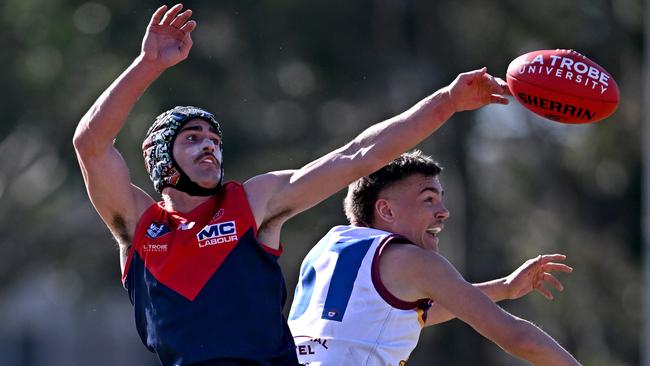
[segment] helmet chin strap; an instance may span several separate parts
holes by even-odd
[[[216,186],[212,188],[205,188],[190,179],[187,175],[178,165],[172,158],[173,164],[180,175],[179,179],[175,186],[167,185],[185,193],[186,193],[192,196],[209,196],[218,193],[221,188],[224,173],[223,162],[221,162],[220,167],[220,179]]]
[[[190,179],[182,170],[178,169],[180,174],[180,177],[177,183],[173,188],[179,190],[188,194],[192,196],[209,196],[214,194],[218,192],[220,188],[221,184],[221,179],[219,182],[214,188],[205,188],[199,185]]]

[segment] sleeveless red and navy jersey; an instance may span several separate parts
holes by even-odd
[[[258,242],[256,238],[257,228],[242,185],[234,182],[227,182],[220,196],[215,196],[188,213],[165,211],[164,202],[158,202],[147,209],[139,220],[122,279],[134,307],[137,330],[146,347],[156,353],[163,365],[298,365],[294,343],[282,311],[287,295],[283,276],[277,260],[282,251],[272,249]]]

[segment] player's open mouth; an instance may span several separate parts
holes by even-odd
[[[442,231],[442,227],[432,227],[427,229],[426,232],[434,236],[435,236]]]
[[[205,157],[198,159],[198,163],[206,163],[210,164],[217,165],[217,159],[212,156],[205,156]]]

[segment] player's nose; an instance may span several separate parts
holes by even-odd
[[[211,153],[212,153],[216,150],[217,146],[217,145],[212,139],[208,138],[204,138],[202,141],[201,148],[203,151],[207,151]]]
[[[443,205],[441,204],[438,211],[436,213],[436,219],[443,221],[449,218],[450,214],[449,210]]]

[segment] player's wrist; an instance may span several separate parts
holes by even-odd
[[[161,74],[168,68],[160,63],[154,60],[147,58],[145,54],[141,53],[134,61],[132,65],[134,69],[143,74],[156,78]]]
[[[494,286],[495,298],[495,302],[506,300],[511,300],[516,298],[516,289],[513,288],[511,279],[508,277],[503,277],[493,281]]]
[[[445,121],[458,111],[456,103],[452,96],[452,92],[450,86],[448,86],[438,90],[432,97],[433,105],[437,115],[438,120]]]

